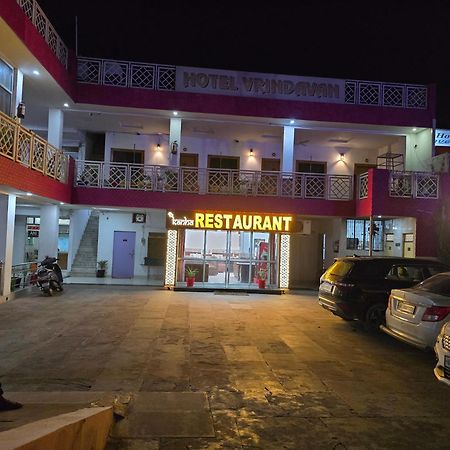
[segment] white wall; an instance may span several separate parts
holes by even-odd
[[[67,270],[70,271],[74,259],[79,247],[81,239],[85,230],[88,221],[92,210],[85,209],[80,210],[73,210],[70,215],[69,238],[69,248],[67,266]]]
[[[25,256],[26,234],[26,216],[17,216],[16,214],[15,221],[14,235],[13,254],[13,265],[21,264],[21,263],[25,262]]]
[[[134,276],[147,276],[147,266],[143,265],[144,259],[147,255],[147,238],[149,232],[166,232],[166,210],[149,209],[151,210],[144,211],[147,215],[145,224],[132,223],[132,212],[101,212],[99,216],[99,235],[97,260],[108,260],[107,276],[111,276],[113,255],[114,231],[127,231],[136,233],[135,262]]]
[[[432,169],[432,165],[431,161],[433,149],[433,134],[430,129],[426,129],[418,133],[413,133],[408,135],[406,141],[406,159],[405,170],[410,171],[423,171],[430,172]]]

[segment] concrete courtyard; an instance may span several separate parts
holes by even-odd
[[[356,324],[345,322],[323,310],[317,303],[317,292],[305,291],[283,295],[229,294],[174,292],[143,287],[69,285],[61,296],[43,297],[35,291],[0,306],[0,378],[7,398],[25,403],[21,410],[0,413],[0,432],[28,422],[90,405],[111,404],[114,397],[126,411],[125,418],[116,421],[107,450],[195,449],[450,449],[450,389],[437,381],[433,376],[434,353],[424,353],[381,334],[369,334]]]

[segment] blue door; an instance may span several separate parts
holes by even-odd
[[[134,274],[134,263],[135,249],[136,233],[134,232],[115,231],[114,234],[113,255],[112,270],[112,278],[133,278]]]

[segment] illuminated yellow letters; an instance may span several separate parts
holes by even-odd
[[[223,225],[222,214],[216,214],[215,217],[215,228],[218,229],[222,229],[223,227]]]
[[[275,231],[281,231],[282,229],[282,217],[278,216],[274,216],[273,219],[273,223],[272,230]]]
[[[238,213],[235,217],[233,227],[234,230],[241,230],[242,228],[242,222],[241,217]]]
[[[271,231],[272,229],[272,225],[271,216],[265,216],[263,225],[263,229],[266,231]]]
[[[283,216],[282,219],[284,223],[284,231],[289,231],[290,225],[291,220],[292,222],[292,217],[288,216]]]
[[[253,216],[253,229],[256,230],[263,230],[261,222],[262,222],[262,217],[258,215],[254,215],[256,216]]]
[[[231,215],[233,214],[223,214],[223,218],[225,221],[225,229],[230,229],[230,222],[233,216]]]
[[[252,226],[252,216],[244,215],[243,216],[243,222],[242,220],[243,225],[243,229],[246,230],[250,230]]]
[[[214,226],[213,227],[214,214],[208,213],[206,213],[205,216],[205,228],[213,228]]]
[[[194,227],[197,228],[204,228],[204,214],[202,213],[195,213],[195,222]]]

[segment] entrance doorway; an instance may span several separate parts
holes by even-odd
[[[259,276],[264,276],[268,286],[278,286],[278,234],[273,233],[213,230],[193,230],[187,229],[182,232],[179,241],[177,272],[177,282],[181,284],[185,283],[185,274],[187,266],[196,272],[195,281],[205,287],[234,288],[256,287]]]
[[[114,234],[113,255],[112,270],[112,278],[133,278],[134,274],[134,262],[135,248],[136,232],[115,231]]]

